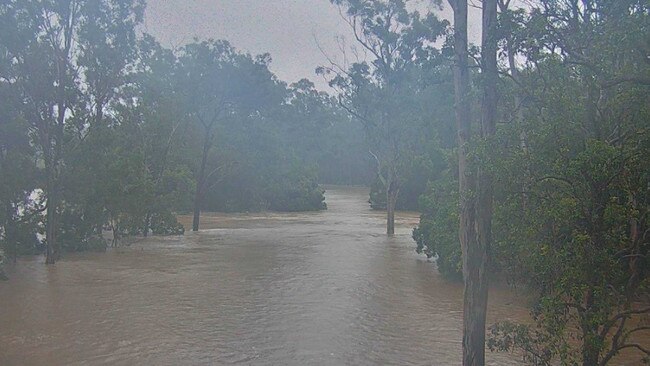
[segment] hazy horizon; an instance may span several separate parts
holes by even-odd
[[[320,89],[327,89],[327,82],[315,74],[315,67],[328,64],[327,56],[338,62],[344,61],[339,40],[343,40],[348,48],[354,45],[354,39],[349,27],[342,18],[337,7],[331,4],[329,0],[272,0],[268,1],[252,0],[147,0],[147,8],[144,25],[144,30],[154,36],[165,46],[174,48],[190,42],[195,38],[204,39],[227,39],[238,49],[253,54],[269,53],[273,60],[269,68],[281,79],[289,83],[305,78],[312,80]],[[470,7],[470,41],[478,42],[480,31],[480,10]],[[435,10],[444,18],[450,19],[451,11],[444,1],[442,11]],[[431,9],[429,0],[415,1],[418,8]]]

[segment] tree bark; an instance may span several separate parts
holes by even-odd
[[[61,144],[63,143],[64,135],[65,112],[67,108],[63,98],[58,104],[59,111],[56,124],[53,127],[54,131],[54,135],[50,142],[49,150],[50,158],[45,160],[47,179],[46,187],[47,191],[46,230],[47,253],[46,260],[46,264],[54,264],[60,257],[59,245],[57,241],[58,221],[60,198],[59,167],[61,159]],[[65,90],[60,90],[59,93],[64,94]]]
[[[399,189],[394,182],[393,182],[388,185],[386,192],[387,196],[387,235],[394,235],[395,231],[395,219],[394,221],[397,198],[398,198]]]
[[[207,164],[207,161],[212,142],[212,133],[208,130],[205,135],[203,146],[202,158],[198,176],[196,184],[196,188],[193,212],[193,216],[192,231],[197,232],[199,229],[200,219],[201,205],[203,200],[205,184],[205,172]]]
[[[455,63],[454,68],[455,114],[457,127],[458,149],[459,189],[460,196],[459,209],[459,236],[462,253],[464,288],[463,323],[463,351],[462,362],[463,366],[476,365],[485,365],[485,325],[487,298],[486,258],[477,238],[476,199],[474,193],[476,186],[476,178],[468,157],[471,140],[471,120],[470,111],[467,24],[468,9],[466,0],[448,0],[454,12],[454,43]]]
[[[201,195],[197,187],[197,191],[195,195],[193,214],[192,231],[196,232],[199,230],[200,220],[200,209]]]
[[[492,240],[492,209],[493,191],[492,176],[482,162],[477,168],[476,241],[470,242],[465,253],[464,264],[465,290],[465,299],[464,314],[465,320],[463,365],[485,365],[485,331],[488,294],[488,281],[487,272],[489,253]],[[496,18],[497,6],[496,0],[483,0],[481,62],[482,82],[483,90],[481,110],[481,136],[484,141],[488,140],[495,132],[497,100],[496,86],[498,77],[497,70]]]
[[[5,241],[7,245],[11,244],[11,252],[7,253],[8,252],[4,252],[5,258],[0,258],[0,264],[3,259],[6,260],[11,259],[14,264],[17,260],[18,244],[16,237],[16,227],[15,229],[16,224],[15,215],[14,215],[16,211],[13,206],[11,202],[6,202],[5,209],[6,215],[4,225],[4,231]],[[0,266],[0,278],[2,270]]]

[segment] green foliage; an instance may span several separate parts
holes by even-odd
[[[436,138],[427,136],[430,142],[422,141],[422,145],[428,145],[430,150],[413,157],[409,164],[405,165],[401,181],[400,194],[397,201],[397,209],[404,210],[417,211],[423,209],[420,202],[420,196],[428,192],[428,183],[440,179],[442,174],[444,174],[445,164],[443,154],[443,150],[438,147],[439,143]],[[372,208],[386,210],[386,190],[380,179],[376,178],[370,186],[370,197],[369,202]]]
[[[96,223],[91,220],[86,219],[84,215],[84,208],[70,205],[66,205],[65,209],[60,215],[60,223],[58,235],[58,239],[62,249],[65,252],[90,251],[102,251],[106,249],[106,242],[102,237],[95,235]]]
[[[537,296],[532,314],[535,321],[535,329],[505,323],[493,327],[493,347],[500,350],[523,349],[530,358],[541,364],[608,364],[622,349],[635,348],[635,337],[646,331],[636,323],[647,317],[650,283],[648,276],[650,243],[646,234],[650,223],[648,180],[650,182],[648,124],[650,113],[646,78],[650,69],[639,60],[637,33],[647,31],[648,6],[636,1],[594,1],[591,9],[575,10],[557,1],[541,1],[541,5],[525,17],[518,13],[516,21],[531,24],[525,29],[542,35],[519,34],[520,52],[530,59],[510,93],[523,93],[526,102],[516,123],[501,125],[493,149],[495,156],[490,161],[496,180],[493,260],[513,280],[527,285]],[[641,346],[639,359],[650,356]],[[581,13],[598,12],[598,18]]]
[[[15,56],[22,53],[28,45],[33,25],[25,18],[27,14],[9,4],[1,4],[0,9],[0,67],[0,250],[4,261],[13,260],[20,254],[35,254],[38,249],[36,235],[39,231],[38,205],[30,196],[31,191],[38,187],[37,182],[41,177],[34,157],[35,151],[29,133],[29,125],[21,108],[21,86],[18,80],[20,73],[19,64],[13,61]]]
[[[182,235],[185,229],[176,221],[176,213],[198,208],[222,211],[302,211],[326,209],[319,182],[371,184],[371,206],[385,208],[387,192],[399,192],[398,208],[421,209],[420,223],[413,233],[418,252],[436,260],[439,271],[450,279],[460,277],[462,264],[458,235],[458,181],[454,151],[453,100],[448,44],[438,49],[437,41],[449,35],[447,22],[411,10],[407,1],[365,0],[332,0],[344,9],[360,47],[367,51],[368,59],[348,65],[329,65],[317,69],[339,93],[334,97],[319,91],[307,79],[287,86],[270,71],[270,56],[242,53],[225,40],[194,41],[175,51],[164,48],[150,36],[135,37],[144,12],[142,0],[70,1],[5,1],[0,4],[0,262],[43,250],[37,238],[45,232],[64,251],[105,250],[104,229],[111,228],[116,246],[124,235]],[[642,324],[650,312],[644,305],[650,302],[650,199],[649,130],[648,3],[637,0],[597,0],[574,6],[572,1],[539,0],[527,8],[499,12],[499,30],[502,62],[511,76],[500,81],[500,123],[494,139],[473,138],[469,164],[479,163],[494,177],[494,211],[490,271],[501,271],[510,281],[523,284],[534,293],[533,326],[505,323],[493,325],[488,346],[494,350],[523,349],[527,362],[538,364],[607,364],[623,349],[635,348],[647,359],[647,351],[632,340],[647,329]],[[476,111],[481,75],[476,72],[471,108]]]
[[[179,223],[175,215],[168,211],[164,212],[159,212],[152,214],[151,221],[151,229],[153,234],[158,235],[166,236],[173,235],[183,235],[185,230],[182,224]]]
[[[419,205],[422,213],[419,224],[413,231],[413,237],[417,244],[416,252],[425,254],[429,258],[435,258],[438,270],[446,277],[456,279],[461,278],[462,272],[461,252],[458,235],[458,183],[451,171],[447,170],[444,176],[429,185],[426,193],[421,196]]]
[[[357,0],[333,0],[332,2],[343,7],[355,37],[361,48],[368,52],[369,60],[342,66],[334,64],[318,67],[317,73],[330,78],[329,84],[338,91],[340,104],[356,121],[364,126],[369,153],[375,160],[376,171],[371,193],[370,202],[373,208],[387,207],[388,198],[382,191],[388,191],[399,201],[400,192],[407,194],[401,201],[401,208],[413,208],[428,179],[427,172],[414,166],[428,153],[427,149],[437,138],[437,130],[431,127],[434,120],[436,127],[449,121],[441,111],[448,112],[447,108],[431,109],[431,96],[441,97],[439,107],[452,96],[441,91],[435,84],[449,82],[447,65],[439,50],[432,46],[446,31],[449,22],[438,19],[433,13],[422,14],[407,7],[407,1]]]
[[[266,194],[268,202],[268,208],[275,211],[289,211],[287,212],[300,211],[319,210],[326,209],[326,205],[324,201],[324,191],[318,185],[315,173],[307,174],[297,169],[293,169],[289,172],[281,175],[279,179],[271,184]]]
[[[137,37],[135,29],[142,20],[145,2],[137,0],[61,1],[24,2],[13,0],[0,4],[0,200],[0,246],[9,257],[38,252],[42,249],[37,237],[51,227],[50,241],[59,240],[52,250],[72,251],[104,248],[103,231],[111,228],[116,246],[124,235],[175,235],[184,233],[174,214],[191,210],[196,191],[205,190],[204,208],[223,211],[274,210],[324,210],[324,194],[317,185],[318,181],[362,183],[368,181],[369,164],[365,145],[358,143],[363,131],[348,118],[331,96],[317,91],[308,79],[288,86],[269,71],[270,56],[241,53],[225,40],[194,41],[175,51],[164,48],[148,35]],[[200,142],[207,142],[205,160]]]
[[[542,332],[526,325],[506,321],[494,325],[490,327],[488,336],[487,347],[492,351],[497,351],[506,352],[515,349],[520,349],[524,351],[523,360],[529,364],[537,366],[550,366],[555,356],[559,354],[566,356],[568,349],[557,337],[552,337],[547,333]]]
[[[230,120],[216,126],[219,132],[216,137],[214,151],[208,157],[208,161],[212,163],[215,174],[207,179],[208,189],[203,209],[219,211],[251,211],[268,209],[285,210],[318,210],[324,208],[321,203],[323,196],[319,192],[319,200],[314,200],[313,195],[316,191],[305,188],[304,180],[318,182],[318,177],[315,172],[310,172],[308,167],[317,163],[325,153],[320,149],[325,131],[338,124],[334,106],[326,94],[317,92],[310,81],[304,80],[286,89],[277,89],[275,84],[273,91],[287,98],[282,103],[261,107],[256,114],[244,116],[233,116]],[[287,199],[293,202],[279,202],[280,199]]]
[[[644,337],[650,299],[648,221],[650,171],[646,159],[650,156],[648,126],[650,118],[648,80],[650,69],[644,57],[648,45],[637,36],[647,32],[648,6],[640,1],[591,1],[591,8],[571,7],[571,2],[542,0],[527,8],[512,10],[501,9],[499,21],[503,64],[510,66],[511,78],[504,78],[500,85],[500,122],[495,138],[486,140],[475,137],[470,150],[470,164],[480,163],[494,178],[494,208],[490,271],[501,272],[509,281],[523,285],[536,295],[532,312],[534,325],[503,323],[493,325],[488,346],[499,351],[523,350],[527,362],[538,365],[563,364],[606,365],[624,349],[635,349],[640,359],[650,356],[644,347],[636,347],[636,337]],[[418,251],[436,259],[440,273],[460,275],[457,211],[457,183],[451,173],[433,181],[421,199],[422,218],[414,233]]]

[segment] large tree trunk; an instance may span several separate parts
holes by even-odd
[[[397,199],[398,197],[399,189],[394,182],[393,182],[388,185],[386,192],[387,198],[387,235],[394,235],[395,231],[395,212]]]
[[[476,227],[476,199],[474,195],[476,179],[468,157],[471,140],[471,118],[470,113],[467,26],[467,0],[448,0],[454,11],[454,44],[455,58],[454,77],[455,99],[455,111],[458,139],[459,192],[460,193],[459,236],[462,252],[464,287],[463,328],[463,353],[462,362],[463,366],[476,365],[484,365],[485,359],[485,317],[487,300],[485,268],[485,258],[479,245]]]
[[[493,195],[492,178],[485,166],[479,165],[477,171],[476,241],[470,242],[465,253],[464,263],[465,297],[464,315],[465,319],[463,365],[485,365],[485,332],[488,291],[488,280],[487,273],[489,250],[492,239],[492,203]],[[497,4],[496,0],[483,0],[483,14],[481,59],[483,86],[481,126],[481,137],[486,140],[495,133],[497,99],[496,88],[497,76],[496,41],[496,18]]]
[[[583,342],[583,346],[582,353],[583,359],[582,366],[588,366],[599,365],[599,361],[598,363],[600,352],[596,346],[588,344],[587,342]]]

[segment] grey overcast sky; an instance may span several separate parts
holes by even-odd
[[[349,46],[354,44],[353,38],[347,24],[342,20],[337,7],[331,4],[329,0],[147,0],[147,10],[145,18],[145,31],[153,35],[166,47],[177,47],[192,41],[194,37],[201,39],[225,39],[231,42],[237,49],[254,54],[270,52],[272,59],[271,69],[281,79],[290,83],[303,78],[310,78],[320,89],[327,89],[326,83],[313,72],[317,66],[328,64],[323,52],[338,62],[342,62],[341,39]],[[470,41],[476,41],[480,32],[480,10],[471,9],[470,20]],[[418,8],[427,8],[430,0],[414,0]],[[450,19],[450,11],[447,5],[439,15],[445,18]]]

